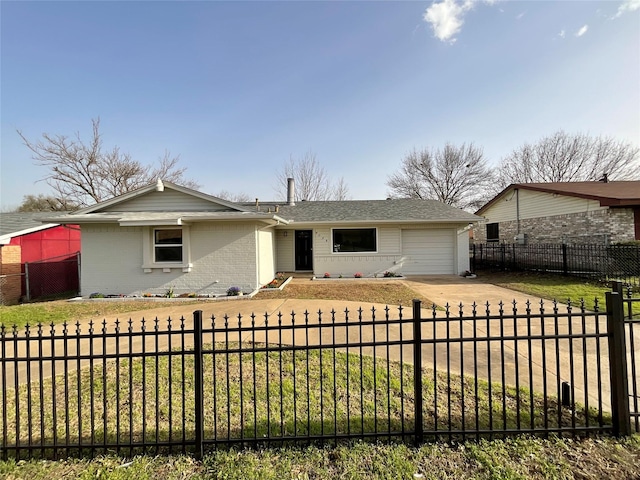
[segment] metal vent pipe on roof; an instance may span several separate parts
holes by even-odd
[[[292,178],[287,178],[287,203],[290,207],[295,205],[295,192],[294,187],[295,189],[294,179]]]

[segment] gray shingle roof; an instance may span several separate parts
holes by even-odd
[[[480,217],[434,200],[404,199],[384,200],[326,201],[300,201],[294,206],[279,204],[277,213],[275,204],[261,203],[260,211],[238,212],[205,212],[107,212],[83,213],[66,216],[56,215],[53,211],[47,216],[50,220],[62,223],[111,222],[161,221],[175,219],[181,219],[185,221],[228,220],[250,219],[254,220],[277,219],[298,223],[361,223],[365,222],[414,223],[465,223],[479,221]]]
[[[324,201],[306,201],[296,202],[296,206],[280,205],[278,215],[286,219],[292,219],[297,223],[334,222],[362,222],[366,221],[393,222],[457,222],[461,223],[477,221],[481,219],[472,214],[434,200],[404,199],[390,199],[388,200]]]
[[[43,222],[40,219],[54,215],[61,215],[65,212],[24,212],[14,213],[0,213],[0,236],[9,235],[20,231],[44,226]]]

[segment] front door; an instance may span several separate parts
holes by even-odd
[[[295,230],[295,271],[312,271],[313,267],[312,258],[313,258],[312,235],[312,230]]]

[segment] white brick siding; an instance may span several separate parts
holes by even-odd
[[[175,293],[222,294],[231,286],[238,286],[248,291],[258,287],[257,254],[257,236],[255,224],[250,223],[203,223],[190,225],[190,239],[192,270],[184,273],[182,268],[171,268],[165,273],[162,268],[153,268],[149,274],[143,270],[143,242],[147,241],[145,229],[137,227],[122,227],[107,225],[86,225],[82,227],[82,293],[85,297],[94,292],[106,294],[140,294],[144,293],[163,294],[171,287]]]
[[[334,277],[341,275],[345,277],[352,277],[357,271],[366,276],[390,270],[403,271],[398,262],[402,262],[402,229],[410,229],[425,228],[424,225],[409,224],[393,225],[377,225],[340,225],[340,228],[368,228],[377,227],[377,253],[334,254],[332,250],[332,227],[324,225],[313,228],[309,227],[313,232],[313,269],[314,275],[319,276],[329,273]],[[276,230],[277,256],[277,271],[294,271],[294,242],[295,234],[294,230],[289,230],[285,238],[283,230]],[[450,225],[429,225],[429,228],[442,228],[453,229],[457,245],[452,245],[454,259],[455,273],[462,272],[469,269],[468,246],[468,235],[467,231],[457,234],[457,228]]]

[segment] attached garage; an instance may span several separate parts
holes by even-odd
[[[454,261],[455,231],[451,229],[402,229],[402,250],[403,264],[400,272],[406,275],[431,274],[455,274]]]

